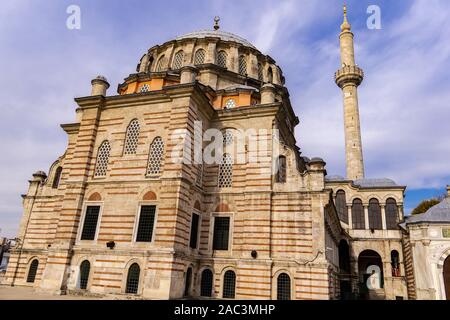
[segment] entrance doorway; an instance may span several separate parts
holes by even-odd
[[[372,250],[366,250],[361,252],[358,258],[358,267],[360,286],[360,292],[364,297],[369,298],[369,291],[373,292],[378,290],[383,289],[384,285],[383,274],[383,268],[381,256],[376,252]]]
[[[351,278],[350,259],[350,252],[348,243],[344,240],[341,240],[338,247],[339,257],[340,281],[340,297],[344,300],[348,300],[352,298]]]

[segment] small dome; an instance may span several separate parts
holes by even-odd
[[[193,32],[184,35],[178,36],[175,40],[189,39],[194,38],[200,38],[217,37],[224,41],[226,41],[235,42],[251,48],[256,49],[256,47],[250,43],[250,42],[243,38],[232,33],[218,30],[202,30]]]

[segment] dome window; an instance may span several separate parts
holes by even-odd
[[[183,65],[184,56],[184,52],[181,50],[175,54],[173,62],[172,67],[173,70],[177,70],[181,68]]]
[[[161,72],[165,68],[167,64],[167,60],[163,54],[159,59],[156,66],[155,71],[157,72]]]
[[[231,109],[235,107],[236,107],[236,103],[234,99],[228,99],[225,104],[224,109]]]
[[[261,63],[258,63],[258,80],[263,81],[263,67]]]
[[[239,58],[239,74],[246,76],[247,74],[247,63],[244,55],[241,55]]]
[[[227,68],[227,55],[225,51],[222,50],[218,52],[217,57],[217,65],[223,68]]]
[[[195,54],[194,59],[194,63],[195,65],[199,65],[204,64],[206,53],[204,49],[198,49]]]

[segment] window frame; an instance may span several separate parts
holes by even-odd
[[[209,298],[213,298],[215,294],[214,287],[214,279],[215,281],[214,273],[213,269],[209,266],[205,266],[207,267],[202,268],[199,273],[200,277],[199,286],[199,295],[200,297]],[[203,295],[202,294],[203,275],[203,274],[207,269],[211,274],[211,287],[210,294],[209,296]]]
[[[54,172],[54,173],[52,181],[52,189],[58,189],[60,185],[63,169],[64,168],[60,165],[58,165]]]
[[[377,198],[370,198],[368,204],[368,218],[369,226],[368,226],[370,230],[383,230],[383,225],[382,210],[380,202]],[[377,208],[372,207],[377,205]],[[376,208],[376,212],[374,211]]]
[[[234,212],[214,212],[211,214],[212,222],[210,222],[211,227],[209,233],[209,250],[212,254],[213,257],[226,257],[232,255],[233,251],[233,246],[234,224]],[[228,244],[228,250],[215,250],[213,246],[214,242],[214,232],[216,220],[216,217],[229,217],[230,219],[229,225]]]
[[[354,230],[366,230],[365,213],[364,202],[363,204],[362,199],[358,198],[356,198],[352,200],[351,212],[352,218],[352,223],[351,228]],[[362,211],[362,222],[358,224],[360,225],[357,227],[355,227],[355,221],[356,221],[353,209],[354,209],[355,203],[357,201],[358,201],[358,205],[361,205]],[[361,226],[362,224],[362,228]]]
[[[189,245],[188,245],[190,250],[196,252],[199,250],[200,240],[201,226],[202,218],[200,213],[197,209],[193,209],[191,214],[189,236]],[[191,247],[191,242],[192,226],[193,218],[194,214],[198,216],[197,227],[196,247],[194,248]]]
[[[26,284],[30,284],[32,285],[36,284],[36,280],[38,273],[40,262],[38,258],[36,257],[32,257],[28,263],[28,265],[25,280]],[[32,281],[29,281],[31,269],[32,266],[35,261],[37,261],[37,264],[36,269],[33,276]]]
[[[136,156],[138,151],[140,138],[142,138],[141,133],[141,124],[138,118],[132,118],[134,119],[130,120],[125,130],[125,136],[123,141],[123,145],[122,156],[125,157],[131,157]],[[127,142],[129,142],[129,138],[128,134],[130,129],[130,126],[135,122],[137,122],[138,130],[136,144],[134,153],[128,153],[126,152],[127,146]]]
[[[164,172],[165,160],[166,155],[167,147],[165,140],[164,140],[162,135],[156,135],[151,141],[148,147],[147,164],[146,162],[145,176],[148,180],[149,179],[159,180],[161,176],[162,176]],[[161,138],[160,139],[162,143],[162,152],[159,164],[159,174],[149,173],[150,158],[152,150],[151,148],[156,141],[157,138]]]
[[[100,229],[103,211],[104,201],[85,201],[82,208],[82,214],[78,228],[76,244],[88,244],[94,243],[92,244],[97,244],[98,237]],[[99,212],[94,240],[81,240],[82,232],[87,211],[88,206],[98,206],[100,207]]]
[[[85,258],[82,258],[78,265],[78,276],[76,285],[76,289],[86,291],[90,289],[91,282],[92,276],[91,278],[92,272],[92,267],[93,265],[89,259]],[[86,288],[81,288],[81,267],[84,262],[86,262],[86,260],[89,264],[89,271],[86,284]]]
[[[93,170],[93,179],[106,179],[111,168],[110,165],[110,161],[112,149],[112,144],[108,139],[104,139],[98,146],[96,151],[95,158],[95,164]],[[106,142],[107,143],[109,144],[109,151],[108,158],[106,163],[106,167],[105,174],[103,175],[96,175],[98,163],[99,158],[100,150]]]
[[[229,268],[226,268],[222,271],[220,289],[220,299],[233,300],[237,299],[236,298],[237,292],[237,284],[238,280],[237,273],[235,269],[231,267],[227,267]],[[225,281],[225,275],[230,271],[234,273],[234,297],[224,297]]]
[[[134,260],[129,261],[126,266],[125,269],[123,281],[123,286],[121,290],[122,293],[126,295],[133,296],[138,296],[142,294],[143,288],[143,277],[144,279],[143,271],[145,271],[141,262],[133,259]],[[134,264],[137,264],[139,268],[139,276],[138,285],[136,293],[127,293],[128,281],[128,276],[130,269]]]
[[[274,279],[275,291],[274,289],[275,300],[282,301],[286,301],[286,299],[278,299],[279,287],[279,277],[284,274],[289,278],[289,299],[287,300],[293,300],[293,295],[294,291],[293,290],[294,288],[292,276],[291,277],[290,273],[285,270],[280,270],[275,274]]]
[[[157,200],[144,200],[138,202],[137,211],[135,216],[135,220],[133,230],[133,234],[132,241],[133,245],[138,246],[145,246],[154,245],[156,236],[156,229],[158,214],[158,209],[159,209]],[[141,212],[141,207],[143,206],[155,206],[155,211],[153,227],[152,232],[152,237],[151,241],[147,242],[141,241],[136,241],[138,232],[139,223]]]

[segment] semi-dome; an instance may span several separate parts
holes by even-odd
[[[256,47],[247,40],[237,35],[232,33],[219,30],[199,30],[201,31],[196,31],[192,32],[176,37],[175,41],[176,40],[179,40],[197,38],[204,38],[215,37],[219,38],[224,41],[236,42],[242,45],[256,49]]]

